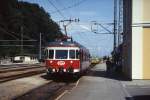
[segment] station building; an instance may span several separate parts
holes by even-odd
[[[123,42],[123,72],[128,78],[133,79],[150,79],[150,12],[150,0],[125,0],[123,1],[124,9],[124,23]]]

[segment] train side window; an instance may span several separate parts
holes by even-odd
[[[84,51],[84,61],[86,61],[86,53]]]
[[[87,61],[87,54],[85,52],[85,61]]]
[[[80,52],[80,56],[79,56],[81,61],[83,61],[83,54],[82,50],[78,51]]]
[[[75,50],[70,50],[69,53],[69,58],[71,59],[75,59]]]
[[[54,50],[49,50],[49,59],[53,59],[54,55]]]
[[[83,62],[84,61],[84,57],[82,49],[81,51],[80,58]]]
[[[45,59],[48,58],[48,50],[46,50],[45,49],[44,56]]]
[[[80,54],[79,50],[76,50],[76,59],[79,59],[80,58]]]
[[[82,59],[84,62],[84,52],[82,50]]]

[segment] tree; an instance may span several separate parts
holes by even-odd
[[[57,38],[63,36],[62,32],[60,31],[60,27],[58,26],[56,22],[55,22],[51,19],[49,14],[41,7],[39,5],[21,1],[19,2],[16,0],[2,0],[2,2],[0,5],[0,33],[2,28],[3,29],[8,32],[9,32],[19,39],[21,39],[21,33],[22,31],[24,35],[24,39],[33,39],[38,40],[38,42],[33,44],[35,44],[35,49],[28,47],[26,47],[25,52],[28,53],[37,53],[38,47],[39,38],[39,34],[42,33],[42,42],[45,46],[48,42],[53,41]],[[13,55],[17,54],[20,48],[12,47],[10,48],[14,48],[10,50],[7,49],[11,47],[0,47],[1,50],[4,50],[4,52],[7,52],[2,54],[8,54],[10,55],[13,54]],[[13,39],[15,38],[10,35],[4,33],[6,32],[2,32],[2,34],[0,34],[1,39]],[[16,42],[10,43],[13,44],[21,44],[17,42]],[[28,44],[30,43],[24,42],[24,44]],[[21,28],[23,28],[23,29],[21,32]],[[4,44],[5,43],[0,43],[0,44]],[[0,55],[2,55],[1,52]]]

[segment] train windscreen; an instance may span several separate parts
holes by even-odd
[[[53,59],[54,55],[54,50],[49,50],[49,59]]]
[[[47,59],[48,57],[48,50],[45,50],[44,53],[44,58]]]
[[[68,55],[68,50],[56,50],[56,53],[55,58],[58,59],[67,59]]]
[[[70,58],[69,56],[70,59],[75,59],[75,50],[70,50],[69,53]]]

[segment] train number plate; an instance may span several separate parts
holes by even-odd
[[[65,61],[58,61],[57,64],[63,66],[61,65],[65,65]]]

